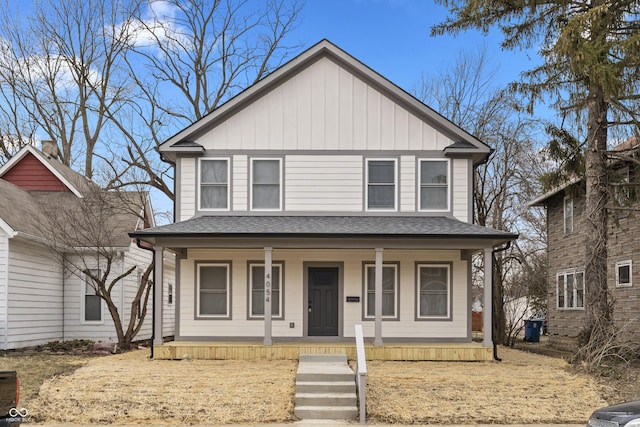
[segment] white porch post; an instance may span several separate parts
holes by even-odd
[[[272,247],[265,247],[264,250],[265,254],[264,267],[264,328],[265,326],[263,345],[268,346],[272,345]]]
[[[154,334],[153,345],[162,345],[164,341],[163,340],[163,260],[164,248],[156,246],[154,254],[154,272],[153,276],[154,298],[154,308],[153,312],[154,320]]]
[[[382,335],[382,296],[383,258],[383,248],[375,248],[375,325],[375,331],[374,346],[383,346]]]
[[[492,324],[493,312],[492,308],[493,290],[493,265],[492,248],[484,248],[484,298],[483,321],[483,345],[486,347],[492,347],[492,339],[493,331]]]

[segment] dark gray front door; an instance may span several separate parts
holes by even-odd
[[[309,267],[308,272],[308,336],[338,336],[338,320],[339,288],[338,284],[339,270],[337,267]]]

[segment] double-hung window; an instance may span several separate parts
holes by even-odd
[[[557,275],[557,305],[559,309],[584,309],[584,272],[568,271],[570,272],[562,272]]]
[[[265,268],[263,263],[250,263],[249,266],[250,311],[249,318],[264,318],[265,298]],[[282,308],[283,304],[282,298],[283,296],[283,263],[280,262],[276,263],[272,263],[271,286],[269,291],[270,295],[268,296],[271,300],[271,306],[272,318],[280,319],[283,318]]]
[[[616,263],[616,287],[628,287],[632,286],[632,260],[626,260],[622,261]]]
[[[397,163],[396,159],[367,159],[366,166],[366,180],[367,184],[366,193],[366,202],[367,210],[371,211],[378,210],[396,210],[397,188]]]
[[[228,210],[230,205],[229,200],[230,196],[229,185],[229,159],[200,159],[200,209],[207,210]]]
[[[564,235],[568,235],[573,233],[574,211],[573,198],[569,196],[564,198]]]
[[[417,264],[417,319],[448,319],[452,316],[450,312],[451,302],[451,266],[448,264]]]
[[[252,159],[251,164],[251,206],[252,210],[272,210],[277,211],[282,209],[282,174],[281,159]]]
[[[96,289],[97,283],[89,276],[92,275],[95,277],[100,277],[102,272],[98,269],[87,270],[84,279],[83,306],[83,320],[86,322],[98,322],[102,321],[102,306],[103,306],[101,298],[97,294]]]
[[[197,313],[199,317],[216,318],[231,318],[230,305],[230,263],[226,262],[204,262],[202,263],[197,263]]]
[[[433,160],[421,159],[419,162],[420,181],[419,196],[419,202],[420,210],[425,211],[445,211],[449,209],[449,160]]]
[[[382,267],[382,318],[393,319],[398,319],[398,265],[394,263],[385,263]],[[366,320],[375,318],[375,264],[371,263],[364,263],[364,270],[365,295],[364,307]]]

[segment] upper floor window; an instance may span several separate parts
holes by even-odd
[[[450,265],[428,264],[417,264],[417,319],[446,319],[450,318],[451,292]]]
[[[282,199],[281,170],[281,159],[252,159],[251,166],[251,210],[281,210]]]
[[[564,235],[573,234],[573,217],[574,219],[573,213],[574,209],[573,204],[573,198],[569,196],[564,198]]]
[[[627,287],[632,286],[632,260],[626,260],[622,261],[616,263],[616,287]]]
[[[382,270],[382,318],[398,319],[398,314],[397,306],[398,302],[398,265],[384,263]],[[375,317],[375,264],[367,263],[364,266],[365,294],[365,318],[371,319]]]
[[[229,209],[229,159],[200,159],[200,209],[223,210]]]
[[[557,275],[557,305],[559,309],[576,308],[580,309],[584,308],[584,273],[572,271],[570,272],[563,272]]]
[[[429,160],[421,159],[419,162],[420,186],[419,191],[419,202],[420,210],[431,210],[444,211],[449,209],[449,160]]]
[[[366,178],[367,182],[366,195],[366,202],[367,210],[396,210],[397,176],[397,164],[395,159],[367,159]]]

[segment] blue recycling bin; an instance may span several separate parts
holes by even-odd
[[[527,320],[525,324],[525,336],[524,340],[528,342],[533,342],[538,343],[540,340],[540,336],[541,328],[544,320],[535,320]]]

